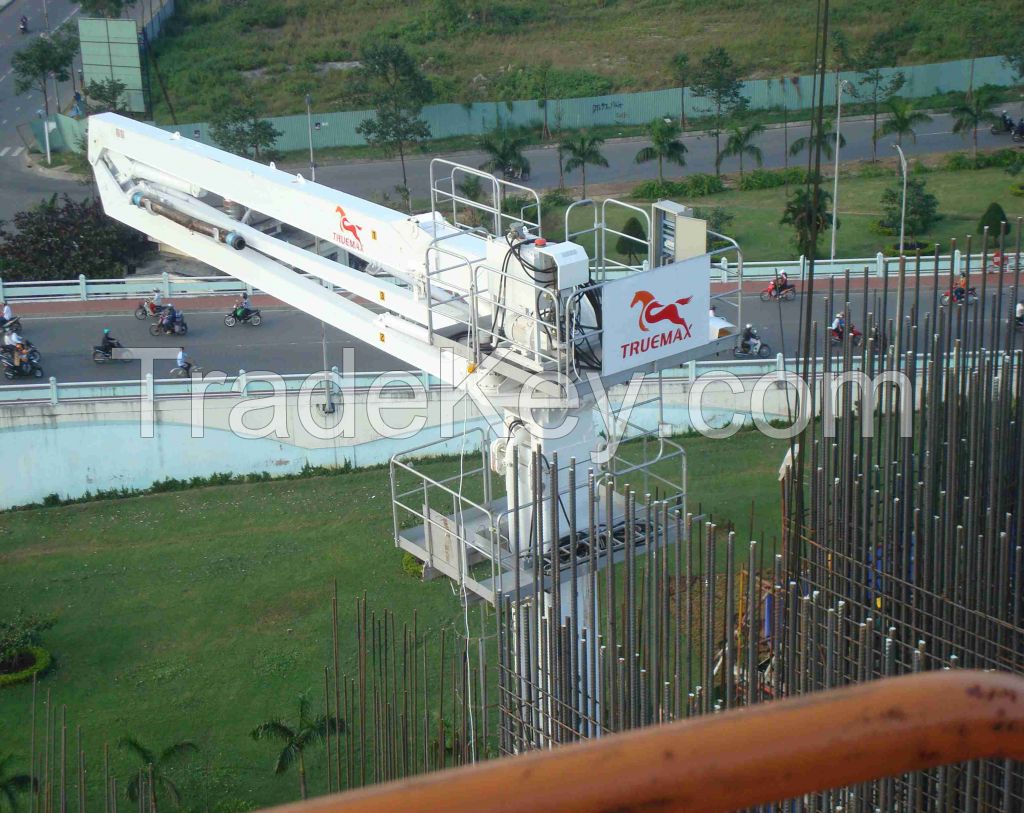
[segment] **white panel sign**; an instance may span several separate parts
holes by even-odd
[[[608,375],[650,364],[699,347],[709,342],[710,272],[710,257],[702,255],[608,283],[603,289],[602,304],[603,318],[602,373]]]

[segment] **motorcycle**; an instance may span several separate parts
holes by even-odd
[[[241,317],[238,315],[241,310],[236,308],[224,317],[224,324],[228,327],[232,327],[240,323],[248,323],[254,327],[258,327],[262,321],[259,309],[251,309],[246,317]]]
[[[767,302],[775,300],[788,301],[794,301],[796,294],[795,287],[788,287],[780,291],[773,280],[760,294],[760,298],[762,302]]]
[[[769,358],[772,354],[771,346],[765,343],[755,332],[749,341],[747,349],[743,349],[743,343],[742,341],[733,348],[733,355],[737,358]]]
[[[963,294],[959,299],[954,294],[954,289],[951,289],[941,295],[940,301],[943,306],[948,305],[951,301],[955,304],[975,304],[978,300],[977,290],[973,287],[968,287],[965,297]]]
[[[1014,132],[1015,128],[1015,125],[1012,119],[1008,117],[1003,117],[991,125],[990,133],[994,135],[1000,135]]]
[[[19,316],[13,316],[11,319],[5,322],[0,329],[3,333],[14,332],[20,332],[22,329],[22,325]]]
[[[6,379],[12,380],[18,377],[30,377],[39,378],[43,377],[44,372],[40,365],[30,359],[23,360],[18,366],[14,362],[13,354],[8,352],[0,353],[0,364],[3,368],[3,374]]]
[[[26,17],[22,17],[19,22],[19,30],[22,35],[27,34],[29,30],[28,27],[28,21]]]
[[[166,325],[162,320],[151,325],[149,331],[151,336],[182,335],[186,335],[188,331],[188,327],[183,315],[179,312],[170,326]]]
[[[150,318],[156,318],[163,314],[166,310],[166,305],[158,305],[151,299],[146,299],[139,303],[134,312],[135,318],[141,321]]]
[[[93,346],[92,359],[94,363],[101,364],[109,362],[128,362],[134,360],[134,357],[130,350],[123,349],[120,341],[115,341],[113,347],[109,350],[104,350],[102,346]]]
[[[34,363],[38,364],[41,360],[41,353],[32,343],[22,338],[22,343],[25,347],[27,351],[28,359]],[[2,352],[7,353],[13,352],[13,345],[8,340],[8,334],[4,334],[3,341]]]
[[[832,345],[841,345],[844,340],[844,333],[849,332],[851,339],[851,344],[855,347],[860,346],[863,342],[863,335],[861,331],[851,324],[847,329],[830,329],[830,337]]]

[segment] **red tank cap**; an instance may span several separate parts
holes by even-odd
[[[534,245],[538,247],[542,247],[546,245],[547,241],[543,238],[537,238],[534,243]]]

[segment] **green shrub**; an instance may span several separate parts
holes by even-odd
[[[998,202],[993,202],[988,207],[979,222],[977,231],[979,235],[983,233],[987,226],[990,238],[993,238],[1001,234],[1002,224],[1007,223],[1007,217],[1005,212]]]
[[[41,675],[50,667],[52,660],[51,654],[39,646],[29,646],[23,648],[20,652],[28,652],[34,656],[33,664],[20,671],[7,674],[0,674],[0,687],[11,685],[29,680],[36,675]]]
[[[807,182],[807,172],[797,167],[793,167],[783,170],[768,170],[758,169],[746,174],[740,179],[738,189],[747,191],[776,188],[791,184],[803,184]]]
[[[546,207],[550,207],[567,206],[572,203],[574,199],[572,195],[565,189],[555,188],[544,193],[541,198],[542,204]]]
[[[694,198],[725,192],[725,187],[721,179],[709,174],[697,173],[679,181],[663,181],[653,180],[640,183],[630,193],[631,198],[643,200],[653,200],[667,198],[689,197]]]
[[[29,647],[38,645],[40,641],[40,634],[54,625],[55,619],[40,616],[30,615],[19,609],[0,621],[0,664],[12,658],[15,654]]]
[[[1024,182],[1016,182],[1010,186],[1009,190],[1011,195],[1020,197],[1024,197]]]
[[[402,559],[402,569],[405,574],[418,578],[422,578],[424,568],[423,563],[409,552],[404,552]]]
[[[955,152],[947,155],[944,161],[944,168],[951,171],[958,171],[972,169],[974,165],[969,155],[964,152]]]
[[[898,170],[894,169],[883,164],[866,164],[857,173],[859,177],[866,178],[888,177],[898,173]]]

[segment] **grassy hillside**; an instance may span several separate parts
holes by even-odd
[[[814,43],[816,4],[813,0],[714,0],[565,0],[555,4],[540,0],[406,0],[400,3],[361,0],[178,0],[176,13],[156,49],[180,121],[205,119],[216,106],[218,92],[253,80],[269,115],[302,112],[304,94],[311,91],[320,110],[365,107],[365,99],[347,63],[357,59],[365,41],[389,37],[407,44],[431,79],[440,102],[531,97],[539,96],[537,66],[547,60],[552,66],[547,95],[553,97],[666,87],[675,84],[667,72],[669,57],[681,50],[697,60],[712,46],[725,46],[753,78],[807,72]],[[955,0],[910,0],[901,4],[872,0],[833,4],[832,29],[842,31],[856,51],[880,32],[895,36],[903,65],[1002,52],[1007,23],[1019,18],[1018,0],[980,0],[967,6]]]

